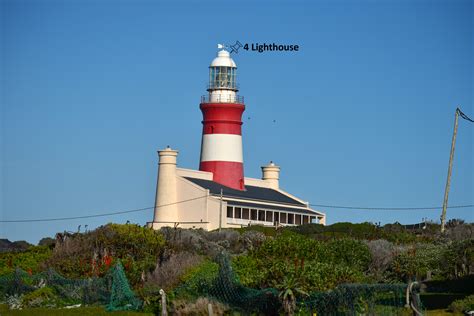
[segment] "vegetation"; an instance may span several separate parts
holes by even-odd
[[[153,230],[130,224],[125,225],[109,224],[87,233],[62,236],[62,240],[57,243],[50,258],[46,261],[46,265],[53,268],[62,275],[69,278],[82,278],[96,276],[103,276],[111,267],[116,260],[120,259],[124,266],[127,277],[132,285],[137,285],[143,280],[146,273],[154,270],[156,265],[156,259],[163,251],[165,242],[161,234]]]
[[[448,309],[452,312],[462,312],[472,307],[473,295],[474,259],[474,225],[458,221],[449,221],[446,234],[439,234],[439,225],[430,223],[409,229],[397,223],[383,226],[366,223],[358,224],[342,223],[326,226],[314,224],[276,229],[269,227],[255,226],[209,232],[201,230],[165,228],[157,231],[135,225],[108,224],[90,232],[70,234],[58,234],[57,239],[47,238],[42,239],[39,246],[23,245],[23,249],[0,253],[0,277],[20,268],[30,274],[53,269],[66,278],[85,279],[104,276],[119,259],[132,288],[144,303],[144,312],[158,313],[161,309],[159,289],[165,289],[171,313],[186,315],[193,309],[205,311],[210,302],[217,314],[232,310],[229,306],[209,297],[196,296],[203,285],[211,283],[219,273],[216,257],[223,252],[229,254],[233,270],[240,284],[253,290],[274,289],[281,300],[280,311],[290,314],[298,312],[298,303],[312,293],[331,290],[342,284],[351,283],[405,283],[411,280],[424,281],[423,291],[438,293],[456,293],[455,299],[467,297],[452,303]],[[12,315],[27,315],[30,307],[38,316],[49,306],[64,306],[70,304],[52,288],[46,285],[19,297],[1,298],[6,303],[20,302],[27,311],[13,311]],[[86,314],[90,311],[100,315],[102,308],[74,308],[66,313]],[[49,309],[47,315],[55,315]],[[389,310],[389,306],[378,307]]]
[[[80,316],[105,316],[109,315],[126,316],[151,316],[154,314],[148,313],[134,312],[126,311],[110,312],[106,311],[103,307],[83,307],[68,309],[34,308],[30,309],[16,310],[12,310],[8,309],[8,306],[0,304],[0,315],[23,316],[71,316],[75,315]]]
[[[52,251],[49,247],[45,246],[30,246],[28,249],[22,252],[12,252],[0,253],[0,276],[12,272],[16,268],[20,268],[26,271],[31,274],[36,273],[41,270],[45,267],[44,263],[51,257]]]
[[[463,299],[454,301],[449,307],[448,309],[453,312],[465,312],[474,311],[474,295],[471,295]]]
[[[275,286],[275,282],[282,282],[286,278],[297,279],[302,291],[323,291],[333,288],[339,284],[357,282],[364,280],[363,272],[367,270],[370,259],[370,254],[367,246],[360,241],[347,239],[332,240],[325,243],[290,232],[286,232],[275,238],[267,240],[262,246],[246,255],[234,257],[234,268],[242,283],[250,287],[263,288]]]

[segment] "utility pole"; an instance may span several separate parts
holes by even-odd
[[[448,198],[449,194],[451,177],[452,171],[453,160],[455,149],[456,138],[457,134],[458,124],[459,113],[460,111],[458,107],[455,112],[454,130],[453,133],[451,148],[449,161],[448,172],[445,190],[441,220],[441,231],[443,234],[445,230],[446,220],[446,211],[448,203]]]
[[[222,225],[222,217],[223,201],[223,190],[221,187],[220,194],[220,204],[219,221],[219,232],[221,231]]]

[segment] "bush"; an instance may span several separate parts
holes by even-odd
[[[21,241],[15,241],[11,243],[11,249],[17,251],[24,251],[28,249],[33,245],[23,240],[19,240]]]
[[[46,286],[24,295],[22,299],[22,306],[27,308],[44,307],[55,307],[59,304],[59,300],[55,292],[52,288]]]
[[[205,231],[201,229],[177,229],[166,227],[160,230],[165,238],[167,247],[176,252],[184,251],[197,254],[211,257],[215,257],[223,251],[234,254],[238,254],[257,247],[265,240],[265,236],[261,232],[250,231],[239,234],[236,230],[230,229],[223,229],[221,232],[217,231]]]
[[[117,259],[121,259],[128,279],[133,286],[143,281],[144,273],[152,271],[155,267],[157,258],[163,250],[165,242],[161,233],[148,228],[144,228],[137,225],[129,224],[122,225],[116,224],[110,224],[100,227],[93,231],[82,234],[65,235],[55,246],[52,257],[46,263],[67,278],[81,278],[95,276],[103,276]]]
[[[257,232],[267,237],[273,237],[277,235],[278,235],[279,231],[274,228],[276,227],[271,227],[260,225],[254,225],[250,226],[247,226],[235,229],[236,230],[242,234],[249,232]]]
[[[205,316],[209,315],[208,309],[208,305],[211,304],[212,306],[212,310],[214,315],[223,315],[231,309],[228,306],[216,301],[209,300],[208,298],[203,297],[199,297],[196,301],[192,302],[188,301],[178,300],[173,302],[173,315],[193,315],[198,316],[200,315]]]
[[[474,271],[474,240],[455,241],[442,244],[422,243],[403,247],[396,255],[388,271],[389,276],[392,280],[404,282],[414,279],[423,280],[432,275],[438,279],[452,279],[464,277],[468,275]]]
[[[396,281],[407,282],[414,279],[421,280],[426,279],[428,275],[433,274],[438,275],[441,273],[440,268],[440,264],[442,260],[443,253],[447,250],[444,245],[437,245],[424,243],[409,246],[400,251],[395,257],[390,268],[390,275],[392,279]]]
[[[366,244],[367,245],[371,255],[371,261],[369,267],[369,271],[375,280],[379,282],[383,280],[383,276],[385,272],[389,267],[391,265],[395,255],[395,249],[394,244],[386,240],[378,239],[380,240],[367,241]]]
[[[454,293],[461,294],[474,293],[474,273],[469,275],[455,279],[446,279],[440,278],[424,282],[423,283],[424,287],[425,287],[424,291],[431,293]]]
[[[328,249],[329,255],[331,257],[327,258],[327,263],[336,263],[353,268],[356,270],[363,272],[368,270],[371,261],[371,257],[370,252],[366,244],[360,241],[351,239],[340,239],[331,241],[326,244]]]
[[[147,283],[142,287],[137,290],[138,294],[143,301],[143,312],[153,313],[155,315],[160,315],[161,309],[161,296],[160,291],[161,287],[157,286],[152,283]],[[169,293],[164,292],[167,294]]]
[[[194,267],[198,266],[203,260],[202,256],[201,256],[187,252],[181,252],[177,253],[174,253],[160,263],[158,263],[154,271],[149,275],[147,279],[147,283],[163,289],[167,291],[174,288],[180,281],[180,278],[189,270]]]
[[[474,311],[474,295],[471,295],[461,300],[457,300],[450,304],[448,308],[448,310],[449,310],[453,312],[465,312]]]
[[[45,246],[50,248],[54,248],[56,241],[56,240],[50,237],[45,237],[40,240],[38,244],[40,246]]]
[[[48,247],[42,246],[32,246],[25,251],[21,252],[12,252],[0,253],[0,275],[7,274],[13,272],[16,268],[20,268],[26,271],[31,274],[36,273],[42,270],[43,266],[43,262],[47,260],[52,255],[52,251]]]
[[[238,256],[233,259],[233,267],[242,284],[249,287],[265,288],[276,286],[286,278],[297,278],[304,291],[310,291],[331,289],[341,283],[360,281],[364,279],[364,271],[368,269],[368,265],[370,261],[370,254],[367,246],[360,241],[344,239],[321,242],[290,232],[286,232],[274,239],[269,239],[259,248],[244,256]]]
[[[474,224],[471,224],[461,223],[451,227],[447,227],[446,234],[450,240],[459,241],[465,240],[468,239],[473,239],[474,237]]]
[[[444,251],[441,259],[443,263],[441,270],[442,275],[447,278],[459,278],[468,275],[474,271],[474,239],[470,239],[462,241],[455,241],[448,244],[445,251]]]
[[[382,234],[381,239],[385,239],[396,244],[403,244],[412,243],[417,241],[416,235],[412,232],[408,232],[402,224],[398,223],[392,224],[386,224],[382,229]]]
[[[199,265],[191,269],[181,277],[181,284],[175,291],[176,297],[181,298],[195,298],[204,289],[217,277],[219,268],[218,264],[210,261],[206,260]]]
[[[241,243],[242,241],[243,252],[251,251],[256,249],[260,247],[265,241],[266,240],[266,236],[261,232],[255,231],[245,231],[240,237]]]
[[[258,249],[251,254],[255,257],[267,258],[278,258],[286,260],[292,260],[296,259],[305,260],[314,260],[320,262],[324,262],[332,264],[341,264],[349,266],[362,271],[367,270],[371,259],[368,247],[361,241],[349,239],[336,239],[325,242],[315,240],[290,232],[286,232],[274,239],[269,239]]]

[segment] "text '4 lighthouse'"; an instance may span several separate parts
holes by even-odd
[[[209,70],[209,76],[208,95],[202,97],[200,107],[203,114],[203,131],[201,149],[200,165],[199,169],[202,171],[212,172],[214,181],[228,187],[240,190],[245,190],[244,182],[243,163],[242,136],[242,122],[241,118],[245,108],[243,97],[237,95],[238,90],[238,86],[236,82],[236,74],[237,68],[228,51],[223,49],[218,52],[217,56],[211,63]]]

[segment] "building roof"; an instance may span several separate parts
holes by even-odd
[[[246,190],[244,191],[233,189],[213,181],[187,177],[184,178],[204,188],[209,190],[212,195],[220,195],[221,188],[223,191],[223,198],[232,198],[275,203],[284,204],[291,206],[307,208],[307,205],[280,192],[276,190],[269,188],[247,185],[245,186]],[[233,201],[232,204],[236,204]]]

